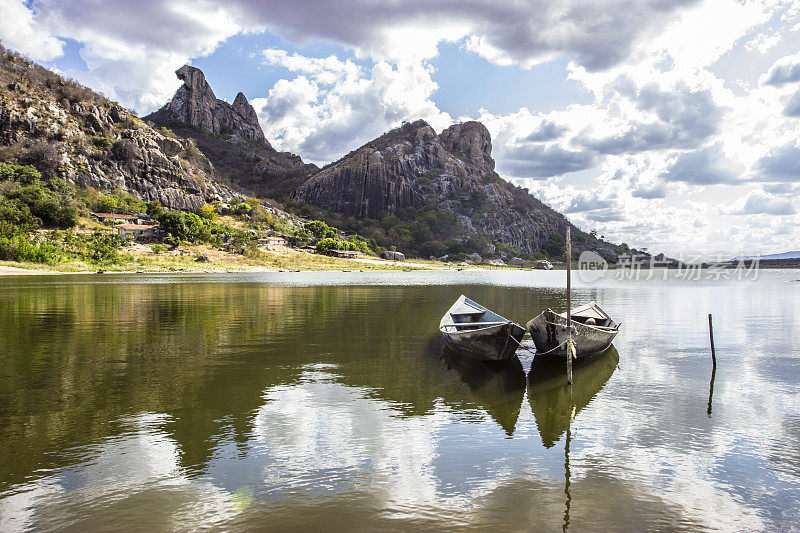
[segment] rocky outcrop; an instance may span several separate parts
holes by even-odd
[[[176,76],[185,83],[176,92],[172,99],[163,109],[175,120],[194,126],[214,134],[229,134],[235,139],[261,141],[268,143],[259,124],[256,112],[242,92],[238,93],[232,105],[217,98],[200,69],[185,65],[176,71]]]
[[[200,69],[186,65],[176,71],[176,75],[184,82],[166,106],[143,118],[155,125],[167,127],[182,136],[192,138],[200,150],[214,164],[219,180],[248,191],[252,195],[289,199],[297,187],[319,169],[314,165],[304,163],[299,156],[286,152],[278,152],[268,142],[259,123],[257,113],[243,93],[239,92],[231,104],[217,98]]]
[[[48,176],[58,175],[80,186],[104,190],[123,190],[146,201],[158,200],[167,208],[195,212],[207,202],[217,199],[225,201],[241,195],[215,182],[215,170],[209,160],[199,152],[193,141],[155,130],[117,104],[16,56],[5,56],[5,61],[0,66],[0,144],[4,161],[33,162]]]
[[[494,171],[494,161],[491,156],[491,137],[486,127],[475,121],[451,126],[438,134],[422,120],[402,126],[367,144],[317,173],[298,190],[296,200],[358,218],[377,218],[404,208],[430,206],[453,213],[465,229],[465,234],[487,234],[493,241],[507,244],[526,252],[539,252],[552,233],[561,234],[568,223],[565,218],[531,196],[526,190],[516,187],[501,179]],[[490,247],[487,255],[494,255],[494,245]]]

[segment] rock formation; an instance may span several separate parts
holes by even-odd
[[[262,141],[269,145],[259,124],[255,110],[249,103],[243,93],[239,92],[232,105],[216,97],[200,69],[185,65],[176,71],[176,76],[184,82],[164,109],[170,114],[173,119],[202,129],[214,134],[229,134],[235,139]]]
[[[286,152],[278,152],[268,142],[259,123],[257,113],[243,93],[239,92],[231,104],[217,98],[199,68],[185,65],[176,71],[176,76],[184,82],[169,102],[159,110],[145,117],[148,122],[169,128],[184,137],[192,138],[203,153],[214,165],[221,181],[243,189],[254,195],[288,199],[307,177],[318,170],[317,166],[304,163],[299,156]]]
[[[503,180],[495,173],[490,134],[483,124],[474,121],[454,125],[437,134],[427,123],[421,120],[402,126],[365,145],[317,173],[298,190],[297,200],[358,218],[379,218],[384,212],[393,213],[402,208],[431,206],[454,213],[468,233],[487,233],[493,241],[508,244],[525,252],[538,252],[552,233],[561,234],[568,223],[564,217],[535,199],[525,190],[514,186]],[[486,252],[494,254],[494,246]]]

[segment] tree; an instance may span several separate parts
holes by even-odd
[[[546,242],[542,246],[542,251],[547,254],[548,257],[553,258],[557,258],[562,257],[565,253],[566,243],[565,238],[558,233],[551,233]]]
[[[163,207],[159,201],[155,200],[146,203],[146,214],[152,217],[157,218],[161,216],[164,212]]]
[[[334,239],[337,237],[337,233],[336,229],[329,226],[324,222],[319,220],[315,220],[305,224],[304,228],[312,234],[316,239]]]

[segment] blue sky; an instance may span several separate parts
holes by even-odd
[[[186,62],[201,68],[218,97],[231,101],[240,90],[251,100],[270,143],[318,164],[332,161],[405,120],[425,119],[438,131],[459,120],[481,120],[491,132],[498,173],[564,213],[586,231],[594,229],[612,239],[680,256],[727,256],[800,249],[800,218],[797,199],[800,184],[800,0],[644,0],[633,3],[623,0],[527,0],[508,4],[485,0],[414,0],[392,3],[369,0],[282,2],[275,0],[92,2],[85,0],[0,0],[0,41],[146,115],[166,103],[180,84],[173,72]]]

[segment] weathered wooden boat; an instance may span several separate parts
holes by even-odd
[[[575,359],[587,358],[602,352],[609,347],[619,330],[620,325],[616,322],[595,302],[571,309],[571,335],[575,348]],[[567,356],[567,341],[569,337],[567,313],[557,314],[549,308],[527,323],[526,328],[530,333],[536,347],[536,356],[546,355],[564,358]]]
[[[449,347],[460,354],[488,361],[495,361],[511,359],[515,356],[516,350],[525,333],[525,329],[519,325],[491,311],[462,295],[445,314],[441,320],[439,328]]]

